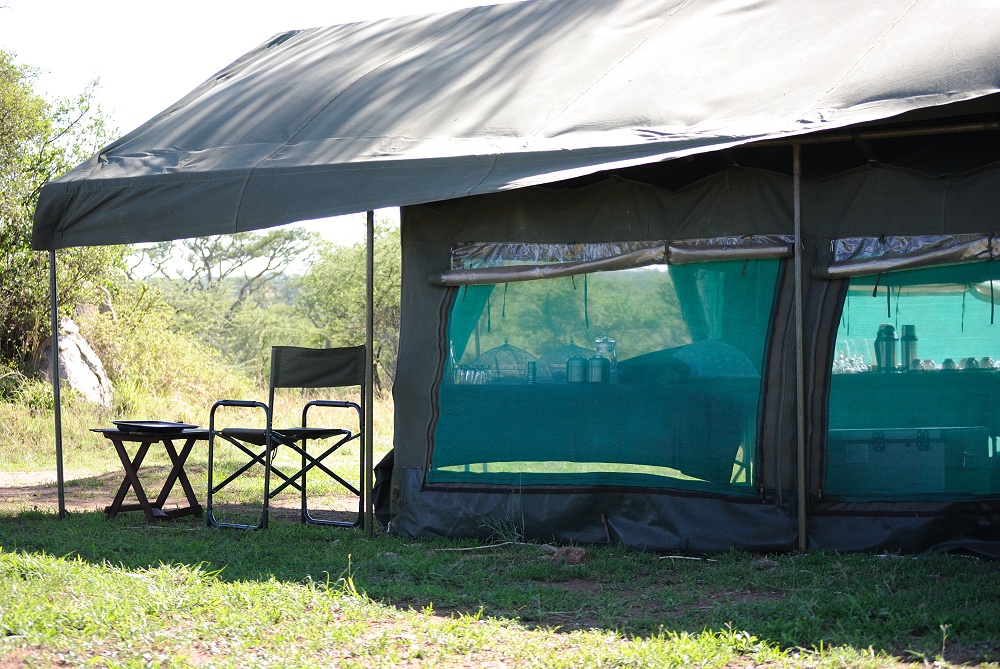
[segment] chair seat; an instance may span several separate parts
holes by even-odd
[[[292,427],[280,429],[275,427],[272,431],[288,441],[296,442],[304,440],[319,440],[339,436],[347,436],[351,434],[350,430],[335,428],[309,427]],[[227,428],[220,431],[223,435],[247,443],[262,446],[266,444],[266,430],[258,428]]]

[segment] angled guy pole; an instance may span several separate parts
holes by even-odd
[[[65,505],[61,415],[59,350],[58,333],[58,305],[56,275],[56,253],[54,249],[49,251],[49,274],[51,318],[51,362],[52,366],[51,374],[54,402],[55,444],[58,504],[58,515],[60,519],[64,518],[66,513]]]
[[[374,360],[373,355],[374,321],[374,230],[375,222],[373,210],[368,210],[367,215],[366,273],[366,335],[364,404],[365,408],[364,445],[364,531],[368,534],[374,534],[373,488],[374,486],[373,443]]]

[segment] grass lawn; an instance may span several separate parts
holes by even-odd
[[[208,528],[195,518],[149,526],[134,512],[109,521],[99,512],[77,512],[60,522],[53,513],[26,510],[0,512],[0,667],[186,667],[443,666],[546,667],[779,666],[802,667],[885,666],[912,663],[1000,665],[1000,564],[961,556],[840,555],[816,553],[781,556],[758,556],[733,552],[698,561],[608,547],[586,547],[588,559],[579,565],[556,561],[539,545],[484,546],[462,541],[419,540],[279,522],[263,533]]]
[[[10,448],[0,469],[0,669],[31,667],[673,667],[888,667],[906,665],[1000,667],[1000,564],[963,555],[921,556],[819,553],[763,556],[732,552],[700,559],[635,551],[613,546],[584,546],[587,559],[577,565],[556,559],[544,545],[415,539],[323,527],[307,527],[278,517],[264,533],[210,528],[194,517],[150,525],[135,511],[108,521],[101,512],[121,482],[121,467],[106,444],[81,441],[86,446],[68,452],[67,519],[56,518],[55,486],[44,481],[32,459]],[[203,448],[194,455],[187,470],[202,501],[206,483]],[[146,472],[153,479],[166,471],[165,460],[151,451]],[[254,480],[232,490],[236,505],[253,500]],[[351,473],[357,453],[347,452],[335,467]],[[318,489],[325,501],[344,502],[334,489]],[[387,440],[376,441],[379,456]]]

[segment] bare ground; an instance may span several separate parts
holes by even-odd
[[[33,510],[57,512],[59,507],[55,472],[0,472],[0,509],[16,511]],[[102,511],[110,504],[123,480],[123,472],[94,472],[83,470],[65,470],[64,503],[67,512]],[[333,513],[322,516],[338,519],[345,519],[358,509],[356,499],[331,495],[320,497],[310,495],[310,509],[329,510]],[[142,469],[140,478],[146,494],[151,500],[156,497],[168,470],[167,466],[147,466]],[[290,495],[271,500],[272,517],[280,518],[299,519],[298,497]],[[164,506],[165,510],[188,505],[178,482],[173,488]],[[193,483],[195,495],[202,504],[205,500],[205,491]],[[129,490],[124,503],[134,503],[137,497]],[[239,505],[218,505],[221,509],[242,510]],[[189,477],[194,473],[191,468],[187,468]]]

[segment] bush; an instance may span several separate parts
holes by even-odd
[[[227,364],[220,353],[207,347],[192,336],[174,329],[174,311],[164,301],[160,292],[142,283],[128,282],[117,287],[115,314],[94,312],[80,318],[81,331],[101,358],[115,388],[114,414],[119,416],[158,415],[164,419],[202,422],[211,403],[224,396],[241,397],[251,391],[251,380]]]

